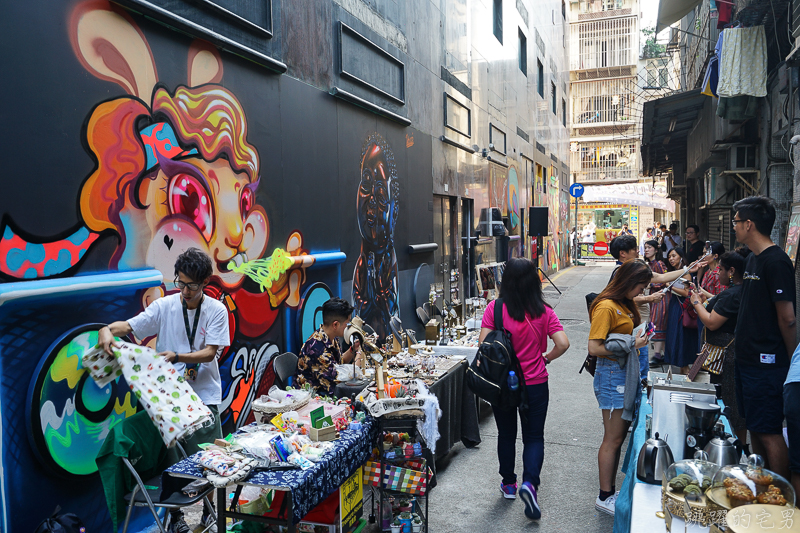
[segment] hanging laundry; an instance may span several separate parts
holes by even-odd
[[[719,72],[721,61],[721,56],[724,37],[724,32],[720,32],[715,48],[714,54],[709,61],[702,86],[702,93],[709,96],[718,97],[718,92]]]
[[[144,407],[157,427],[166,446],[171,448],[178,439],[182,439],[213,420],[211,412],[203,403],[182,375],[168,362],[151,348],[124,342],[118,342],[118,347],[113,349],[114,355],[108,355],[101,346],[97,346],[82,356],[82,363],[99,387],[103,387],[122,375],[137,398],[137,402]]]
[[[717,0],[716,5],[718,12],[717,29],[724,29],[726,25],[730,23],[732,19],[733,3],[728,0]]]
[[[719,97],[753,96],[758,97],[766,96],[767,66],[767,48],[764,26],[755,26],[748,28],[734,28],[726,29],[721,51],[718,91]]]
[[[718,79],[719,74],[718,71],[718,61],[715,55],[710,60],[705,74],[701,93],[708,96],[717,97]]]

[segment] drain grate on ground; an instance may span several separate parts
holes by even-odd
[[[583,325],[587,323],[587,320],[568,318],[559,318],[559,322],[564,326],[574,326]]]

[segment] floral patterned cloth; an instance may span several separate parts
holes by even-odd
[[[712,270],[706,272],[701,283],[701,287],[715,296],[725,290],[727,286],[720,283],[719,272],[719,265]]]
[[[307,470],[271,471],[257,471],[241,483],[291,492],[293,507],[293,523],[297,524],[304,516],[344,483],[347,478],[369,459],[372,449],[376,444],[378,425],[373,417],[368,416],[359,428],[340,431],[340,437],[333,442],[333,448],[321,456],[320,460]],[[164,489],[168,495],[170,490],[178,490],[187,483],[181,479],[176,485],[174,477],[203,478],[203,468],[190,457],[179,462],[167,469],[162,477]]]
[[[767,45],[764,26],[760,25],[746,28],[732,28],[724,30],[724,36],[721,53],[718,92],[719,97],[733,97],[746,95],[756,97],[763,97],[767,95]]]
[[[158,429],[167,447],[172,447],[178,439],[186,437],[212,420],[212,413],[203,403],[180,373],[153,349],[125,342],[118,342],[118,348],[114,348],[114,356],[107,354],[101,346],[97,346],[83,355],[82,363],[100,388],[122,375],[137,398],[137,402],[143,406]]]
[[[332,396],[335,390],[337,374],[335,364],[341,364],[342,357],[341,350],[337,339],[330,339],[320,326],[302,346],[298,363],[298,371],[297,382],[301,386],[307,383],[320,391]]]
[[[661,300],[650,304],[650,320],[655,326],[654,334],[650,341],[654,342],[664,341],[666,338],[667,320],[667,311],[669,299],[669,292]],[[666,265],[661,261],[652,261],[648,263],[651,269],[655,273],[662,274],[666,272]],[[652,283],[650,286],[650,295],[664,288],[665,284]]]

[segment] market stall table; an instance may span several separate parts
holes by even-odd
[[[437,397],[442,414],[438,424],[440,436],[435,448],[435,457],[439,459],[445,456],[459,440],[468,448],[476,446],[481,442],[476,398],[464,381],[469,359],[464,354],[452,355],[454,346],[430,346],[437,357],[436,369],[442,374],[433,379],[424,378],[430,392]],[[390,369],[390,375],[399,376],[398,379],[407,379],[407,375],[399,369]],[[459,347],[470,351],[473,359],[477,348]]]
[[[249,485],[286,492],[287,510],[284,520],[278,520],[255,516],[232,511],[225,508],[226,496],[226,488],[220,488],[217,492],[218,524],[225,524],[226,518],[244,519],[287,526],[290,532],[295,532],[295,525],[301,521],[304,516],[332,493],[369,458],[376,439],[377,425],[373,417],[367,417],[360,429],[349,429],[340,432],[340,438],[334,441],[334,447],[322,457],[320,461],[307,470],[269,471],[257,471],[236,485],[242,486]],[[173,478],[199,479],[203,477],[203,468],[189,458],[181,461],[167,469],[162,477],[165,490],[179,490],[184,485]]]
[[[436,446],[435,458],[440,458],[447,454],[459,439],[467,448],[477,446],[481,442],[477,407],[474,394],[465,384],[465,376],[468,365],[466,359],[461,359],[429,386],[430,392],[437,396],[442,414],[438,427],[440,434],[440,438]]]
[[[627,449],[622,467],[625,478],[616,501],[614,520],[614,533],[659,533],[667,531],[664,520],[656,517],[655,512],[661,510],[661,485],[650,485],[638,480],[636,474],[639,451],[647,438],[645,424],[646,416],[652,413],[652,407],[647,400],[647,394],[643,392],[641,404],[636,418],[633,423]],[[709,528],[693,523],[688,525],[687,532],[707,532]],[[676,517],[674,522],[673,531],[683,530],[684,521]],[[733,433],[726,416],[722,415],[719,420],[724,424],[726,432]],[[681,460],[682,451],[675,454],[675,461]],[[724,408],[722,401],[717,402]]]

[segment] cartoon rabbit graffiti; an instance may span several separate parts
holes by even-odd
[[[101,234],[114,234],[119,240],[108,264],[111,270],[128,270],[151,267],[163,272],[164,285],[142,293],[142,307],[174,290],[173,267],[177,255],[192,245],[211,255],[215,272],[206,294],[221,300],[229,310],[232,337],[239,339],[219,360],[223,379],[223,418],[238,426],[246,420],[259,381],[268,387],[273,380],[261,379],[277,346],[258,341],[274,324],[281,305],[298,306],[308,264],[300,233],[290,234],[285,245],[285,256],[292,259],[266,288],[253,290],[239,267],[264,257],[269,242],[269,221],[265,209],[255,201],[261,176],[258,150],[248,142],[247,116],[235,95],[222,85],[223,65],[218,51],[205,41],[194,40],[188,51],[188,84],[171,90],[159,81],[154,56],[142,31],[124,10],[104,0],[92,0],[76,5],[69,22],[70,38],[73,50],[85,69],[96,77],[119,85],[125,93],[100,103],[89,112],[82,139],[96,166],[81,186],[79,202],[82,224],[67,238],[35,243],[24,240],[7,219],[0,241],[0,271],[6,279],[37,279],[74,273]]]

